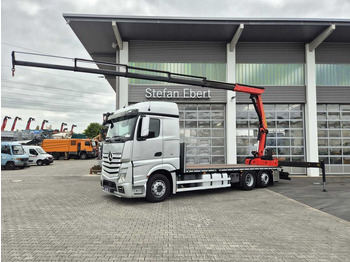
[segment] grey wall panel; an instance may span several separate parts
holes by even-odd
[[[145,101],[167,101],[179,103],[226,103],[226,90],[220,90],[204,88],[191,86],[173,85],[149,85],[133,84],[129,84],[129,103],[135,103]],[[201,96],[206,98],[189,98],[190,94],[190,89],[198,95],[197,91],[201,92]],[[166,95],[164,97],[154,97],[148,98],[145,96],[151,92],[153,96],[153,89],[156,96],[158,91],[162,92],[160,96]],[[166,98],[170,92],[168,91],[172,92],[172,96],[176,98]],[[184,92],[186,88],[186,98],[184,98]],[[146,92],[147,87],[151,89]],[[163,93],[164,88],[167,90]]]
[[[306,97],[305,93],[306,89],[305,86],[298,86],[278,87],[274,86],[272,87],[265,87],[265,91],[262,96],[263,103],[305,103],[306,101]],[[242,103],[251,102],[251,99],[249,98],[249,94],[243,93],[238,93],[237,91],[236,95],[237,103]]]
[[[339,86],[327,87],[323,86],[321,87],[317,87],[317,103],[350,103],[350,85],[349,87]]]
[[[220,42],[200,42],[168,41],[129,41],[129,62],[163,62],[186,63],[226,63],[226,43]]]
[[[316,49],[315,53],[316,59],[316,63],[320,64],[324,64],[345,63],[350,63],[350,43],[323,43]]]
[[[237,63],[305,63],[304,44],[296,43],[238,43],[236,49],[236,59]]]

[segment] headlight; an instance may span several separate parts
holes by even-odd
[[[118,180],[118,183],[121,183],[125,181],[127,173],[120,173]]]

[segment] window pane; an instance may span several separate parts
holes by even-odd
[[[242,63],[236,63],[236,79],[238,83],[244,83],[254,85],[281,85],[285,86],[292,85],[304,85],[304,64],[264,64]]]
[[[328,146],[328,139],[318,139],[318,145],[321,146]]]
[[[317,86],[349,86],[350,84],[350,77],[349,79],[350,71],[350,64],[316,64],[316,80]]]

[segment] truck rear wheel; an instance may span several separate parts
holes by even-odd
[[[256,173],[253,171],[245,171],[242,176],[241,179],[241,188],[244,190],[251,190],[255,187],[256,181]]]
[[[168,196],[170,192],[170,183],[168,179],[164,175],[160,174],[155,174],[150,177],[150,178],[147,183],[146,197],[147,201],[152,202],[160,202],[166,199]]]
[[[84,152],[83,151],[80,155],[80,159],[85,160],[87,159],[87,154]]]
[[[6,169],[9,170],[14,170],[15,168],[15,164],[12,162],[7,162],[6,165]]]
[[[52,153],[53,158],[56,160],[58,160],[60,157],[59,153]]]
[[[257,186],[261,188],[264,188],[268,186],[270,182],[270,173],[267,171],[259,171],[257,177]]]

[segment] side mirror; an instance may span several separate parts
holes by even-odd
[[[144,116],[142,119],[141,132],[140,134],[141,138],[147,138],[149,136],[149,132],[150,118],[149,116]]]

